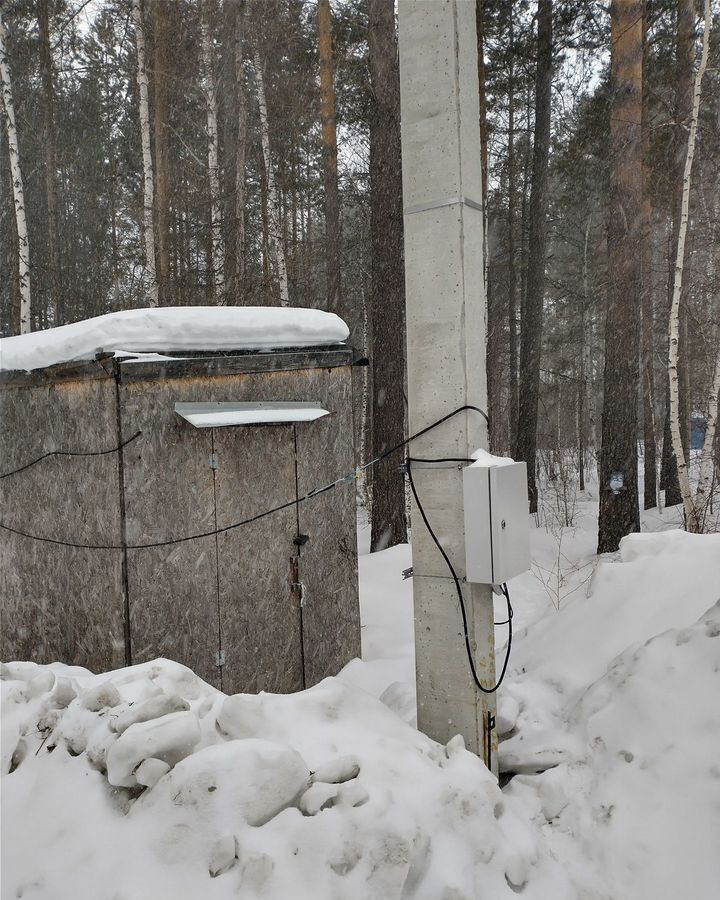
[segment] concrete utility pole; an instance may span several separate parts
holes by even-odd
[[[409,421],[412,434],[466,403],[487,409],[485,362],[486,302],[483,279],[483,218],[475,0],[399,0],[399,50],[400,54]],[[495,714],[495,695],[484,695],[475,688],[466,653],[462,622],[455,585],[415,507],[412,514],[418,728],[442,743],[460,732],[467,746],[496,768],[496,740],[490,723]],[[416,487],[430,523],[462,580],[466,572],[462,476],[459,465],[425,465],[417,463],[411,465]],[[473,411],[461,413],[410,446],[411,457],[468,457],[477,447],[488,448],[488,432],[483,418]],[[476,669],[482,684],[491,688],[495,680],[493,605],[490,586],[462,582]]]

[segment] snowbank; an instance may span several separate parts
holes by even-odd
[[[335,314],[305,308],[225,307],[198,306],[128,310],[104,315],[72,324],[0,340],[0,370],[31,370],[64,362],[93,359],[100,350],[125,355],[133,352],[271,349],[332,344],[345,341],[350,334],[347,325]]]
[[[519,635],[511,676],[504,693],[517,705],[510,737],[499,746],[502,769],[520,773],[506,786],[505,797],[526,809],[528,817],[542,823],[555,857],[560,859],[582,897],[714,900],[720,880],[720,766],[716,760],[720,721],[720,535],[695,536],[673,531],[629,536],[622,543],[618,560],[602,560],[588,595],[543,618]]]
[[[559,864],[551,858],[539,828],[519,817],[483,764],[456,739],[443,748],[404,723],[381,702],[332,678],[296,695],[236,695],[228,698],[176,663],[158,661],[98,676],[54,666],[10,664],[2,668],[3,786],[2,896],[84,900],[103,898],[236,898],[282,900],[464,900],[513,898],[521,889],[525,898],[571,900],[575,895]]]

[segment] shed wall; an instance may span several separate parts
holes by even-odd
[[[157,548],[128,550],[128,583],[133,663],[165,655],[190,666],[202,677],[227,691],[295,691],[337,671],[360,651],[354,484],[347,483],[327,493],[223,534]],[[353,469],[351,366],[228,374],[172,376],[173,366],[165,367],[163,380],[137,376],[137,369],[126,364],[120,372],[120,423],[122,440],[143,431],[122,453],[127,544],[168,540],[221,528],[289,501]],[[0,538],[0,596],[3,612],[2,657],[79,663],[100,672],[124,664],[122,551],[77,550],[0,533]],[[122,543],[117,453],[97,457],[47,460],[15,478],[0,480],[1,520],[33,533],[91,543]],[[114,378],[0,388],[2,472],[52,449],[109,449],[118,443]],[[313,423],[196,430],[174,412],[174,402],[218,400],[317,400],[333,414]],[[299,531],[309,539],[301,548],[294,541]],[[217,469],[209,464],[215,452]]]
[[[0,652],[2,659],[23,659],[45,662],[57,660],[104,671],[124,664],[123,607],[121,585],[121,560],[119,552],[75,549],[47,543],[40,543],[4,531],[0,532],[0,594],[2,617]],[[0,521],[15,528],[48,537],[68,537],[79,543],[117,543],[120,539],[118,462],[116,453],[91,457],[51,457],[18,474],[0,480]],[[0,473],[6,473],[51,450],[102,451],[116,446],[115,381],[103,378],[0,389]]]

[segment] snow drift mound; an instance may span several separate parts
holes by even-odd
[[[527,808],[534,808],[551,826],[545,831],[578,885],[585,883],[586,896],[675,900],[679,897],[707,900],[716,898],[720,876],[720,859],[717,850],[720,833],[720,764],[717,753],[720,724],[720,601],[691,627],[672,629],[617,658],[606,674],[591,686],[571,715],[570,727],[583,739],[583,751],[577,757],[538,776],[516,776],[505,791]]]
[[[161,660],[98,676],[68,667],[13,663],[2,667],[3,787],[2,896],[14,897],[130,900],[134,898],[252,898],[353,900],[510,898],[520,891],[528,898],[570,898],[576,896],[563,872],[547,851],[539,830],[523,819],[505,802],[493,776],[456,738],[443,748],[405,724],[380,702],[331,678],[298,695],[222,695],[179,664]]]
[[[504,790],[508,802],[515,800],[541,827],[583,898],[636,898],[640,900],[715,899],[720,878],[720,765],[717,758],[720,709],[720,535],[697,536],[675,531],[631,536],[623,541],[618,561],[603,560],[589,594],[534,625],[519,639],[515,665],[506,693],[516,706],[511,735],[499,748],[503,769],[519,773]]]
[[[200,307],[164,307],[121,311],[66,325],[0,340],[0,370],[31,370],[65,362],[93,359],[99,351],[127,354],[138,352],[267,349],[323,345],[344,342],[349,335],[349,328],[337,315],[315,309],[259,307]]]

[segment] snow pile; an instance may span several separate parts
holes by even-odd
[[[407,898],[467,900],[514,897],[518,890],[531,899],[575,897],[566,876],[548,852],[540,831],[505,802],[493,776],[457,739],[441,747],[405,724],[379,701],[332,678],[296,695],[236,695],[228,698],[176,663],[160,660],[99,676],[58,665],[8,664],[2,670],[3,786],[2,896],[98,900],[99,896],[126,900],[137,897],[365,900]]]
[[[345,341],[349,335],[349,328],[337,315],[315,309],[266,307],[220,307],[201,306],[125,310],[54,328],[0,340],[0,370],[31,370],[66,362],[92,359],[101,351],[125,355],[129,352],[172,351],[255,350],[327,345]]]
[[[510,737],[499,747],[503,768],[520,773],[505,788],[505,797],[525,807],[529,816],[542,826],[554,852],[579,888],[579,896],[597,898],[715,898],[720,877],[720,765],[717,760],[720,708],[720,535],[696,536],[676,531],[631,536],[623,541],[618,561],[603,560],[589,594],[531,626],[518,642],[514,673],[504,695],[515,706]]]

